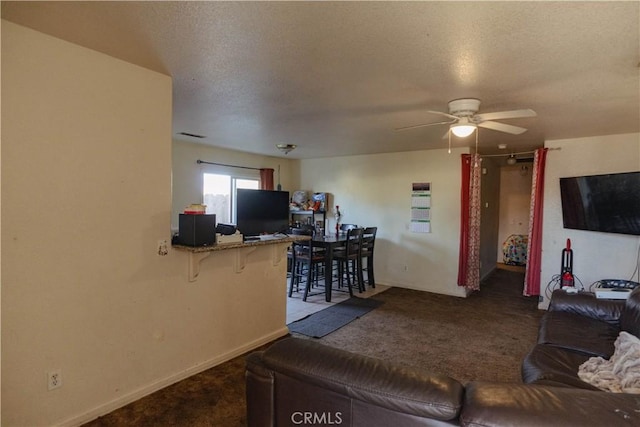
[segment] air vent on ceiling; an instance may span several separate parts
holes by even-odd
[[[196,134],[185,132],[180,132],[177,134],[181,135],[195,138],[199,138],[202,139],[207,137],[205,136]]]

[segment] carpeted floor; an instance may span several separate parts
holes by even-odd
[[[537,309],[537,298],[521,296],[523,273],[496,269],[481,286],[482,290],[465,299],[398,288],[393,288],[373,297],[384,302],[381,306],[318,341],[336,347],[392,361],[401,364],[450,375],[464,383],[475,380],[520,382],[520,364],[524,355],[535,344],[538,323],[543,312]],[[90,427],[117,426],[209,426],[230,427],[246,425],[244,387],[244,357],[239,357],[159,391],[84,425]],[[295,335],[307,339],[315,339],[299,335]]]
[[[464,383],[473,380],[520,382],[520,362],[536,341],[538,324],[543,312],[537,309],[537,297],[522,297],[523,274],[504,270],[496,270],[486,282],[481,285],[481,291],[471,295],[466,299],[399,288],[393,288],[375,297],[385,303],[356,321],[324,337],[320,341],[332,346],[409,366],[414,366],[449,375]]]

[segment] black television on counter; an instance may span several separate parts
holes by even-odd
[[[563,222],[563,228],[633,235],[640,235],[640,172],[628,172],[586,176],[560,178],[560,187]]]
[[[289,227],[289,192],[283,191],[257,190],[249,189],[237,189],[236,204],[236,220],[237,229],[245,236],[254,236],[282,232],[286,232]]]

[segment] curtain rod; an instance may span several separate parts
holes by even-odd
[[[480,154],[481,157],[493,157],[512,156],[526,154],[531,154],[535,153],[536,149],[532,151],[527,151],[510,153],[500,154],[484,154],[486,155]],[[546,150],[551,151],[561,150],[561,146],[556,148],[549,148]]]
[[[211,162],[209,162],[198,159],[196,162],[198,164],[205,164],[221,166],[228,167],[238,168],[254,170],[261,170],[264,168],[259,168],[251,167],[241,166],[226,164]]]

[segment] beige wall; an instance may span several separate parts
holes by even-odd
[[[283,191],[296,191],[293,184],[297,160],[259,155],[182,141],[174,141],[172,159],[172,191],[173,195],[172,212],[172,227],[177,229],[178,216],[190,203],[202,203],[203,187],[203,173],[217,173],[259,178],[259,171],[196,163],[197,160],[253,168],[274,168],[274,187],[278,185],[278,166],[280,166],[280,181]]]
[[[549,280],[560,272],[561,252],[565,246],[567,237],[571,239],[573,252],[573,271],[586,287],[598,280],[608,278],[629,279],[636,268],[640,237],[635,236],[567,229],[563,229],[559,182],[559,178],[563,177],[634,171],[640,170],[640,134],[624,134],[607,136],[549,141],[545,142],[545,147],[561,149],[548,152],[545,177],[541,289],[543,296]],[[540,307],[544,307],[549,303],[546,297]]]
[[[286,334],[285,262],[278,262],[275,250],[258,250],[250,254],[245,271],[235,273],[236,250],[214,254],[202,261],[200,278],[191,284],[187,279],[187,254],[172,250],[164,257],[157,255],[157,241],[170,237],[171,204],[171,78],[4,21],[2,33],[2,421],[2,426],[78,425],[169,384]],[[62,371],[63,387],[47,392],[46,373],[56,368]]]
[[[458,261],[460,207],[460,155],[468,150],[455,149],[449,155],[446,149],[436,150],[304,160],[300,161],[301,179],[301,188],[310,191],[331,193],[332,208],[328,216],[331,229],[335,224],[333,210],[338,204],[343,215],[342,222],[378,227],[375,261],[376,280],[384,284],[459,296],[465,296],[464,290],[456,285]],[[432,182],[432,232],[427,234],[413,233],[409,230],[412,182]]]

